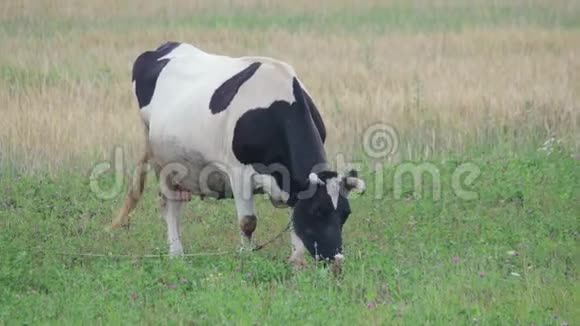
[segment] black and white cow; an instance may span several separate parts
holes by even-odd
[[[185,201],[190,200],[192,195],[234,199],[244,246],[251,245],[251,237],[256,227],[256,214],[252,195],[265,191],[277,207],[291,207],[293,230],[291,236],[294,251],[289,261],[298,266],[303,265],[305,248],[315,259],[342,260],[342,227],[351,212],[347,196],[351,190],[364,191],[364,183],[352,169],[343,176],[330,169],[323,146],[326,136],[325,126],[316,106],[291,66],[283,62],[267,57],[233,57],[211,54],[185,43],[167,42],[154,50],[142,53],[136,60],[133,67],[133,84],[146,134],[146,152],[139,162],[136,177],[128,192],[124,206],[113,223],[113,228],[128,223],[128,215],[135,206],[142,194],[146,172],[145,165],[152,164],[159,182],[162,213],[167,223],[170,255],[182,255],[183,251],[179,235],[179,217]]]

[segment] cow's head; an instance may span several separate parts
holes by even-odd
[[[350,170],[344,175],[340,175],[335,172],[328,171],[310,174],[309,179],[310,188],[306,191],[308,194],[299,199],[294,206],[294,229],[296,234],[301,240],[310,253],[315,259],[330,260],[342,260],[342,228],[351,212],[350,206],[347,198],[350,191],[364,192],[365,186],[363,180],[359,179],[355,170]]]

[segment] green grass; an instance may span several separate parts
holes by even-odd
[[[418,325],[430,324],[527,325],[559,325],[564,322],[574,325],[580,322],[578,282],[578,219],[580,215],[580,161],[557,151],[549,155],[540,152],[512,155],[469,155],[432,162],[441,172],[442,196],[437,202],[426,190],[422,199],[415,199],[410,181],[406,179],[402,199],[394,198],[392,180],[397,167],[389,166],[384,169],[385,198],[374,200],[375,175],[366,169],[367,195],[352,197],[353,214],[345,227],[345,247],[347,259],[343,277],[337,280],[310,260],[308,268],[296,274],[285,262],[290,249],[288,236],[257,253],[242,255],[234,253],[239,242],[232,201],[194,200],[187,206],[182,222],[182,238],[187,253],[232,251],[224,256],[192,257],[186,259],[89,257],[61,254],[66,253],[133,254],[166,253],[165,226],[159,215],[152,177],[144,198],[134,213],[130,230],[110,233],[103,229],[121,198],[110,201],[100,200],[90,190],[86,176],[65,171],[55,177],[20,175],[5,167],[0,174],[0,320],[8,324],[159,324],[324,324],[395,324]],[[470,201],[459,199],[451,189],[451,175],[456,167],[467,160],[478,166],[481,173],[470,189],[477,192],[478,199]],[[273,209],[265,199],[259,199],[257,239],[264,241],[286,225],[286,211]]]

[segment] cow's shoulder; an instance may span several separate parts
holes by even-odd
[[[253,65],[259,65],[259,73],[256,72],[254,78],[254,85],[258,87],[262,93],[275,94],[275,98],[269,108],[277,108],[283,105],[280,101],[288,101],[288,107],[305,109],[310,112],[311,117],[324,144],[326,137],[326,129],[321,115],[315,102],[303,82],[299,77],[294,67],[289,63],[274,58],[261,56],[247,56],[239,59],[247,62],[249,68]],[[297,103],[294,105],[289,105],[293,102]]]
[[[303,82],[298,75],[294,67],[289,63],[269,57],[248,57],[249,60],[262,63],[263,70],[270,69],[265,83],[272,83],[272,79],[280,78],[285,80],[290,83],[291,87],[292,95],[297,102],[299,107],[304,107],[310,111],[311,116],[324,144],[326,137],[326,129],[321,115],[315,102]]]

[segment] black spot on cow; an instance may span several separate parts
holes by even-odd
[[[304,90],[303,91],[299,85],[298,85],[294,87],[299,87],[301,91],[302,92],[308,107],[311,112],[312,117],[321,137],[323,143],[325,142],[326,136],[326,130],[321,116],[318,110],[310,96]],[[297,83],[296,79],[295,82]]]
[[[220,85],[215,91],[211,98],[209,106],[212,114],[216,114],[225,110],[229,105],[237,93],[239,89],[247,80],[253,76],[262,63],[256,62],[249,65],[249,66],[233,76]]]
[[[148,105],[152,98],[157,82],[158,76],[169,61],[169,59],[158,60],[169,53],[182,43],[176,42],[166,42],[153,51],[146,51],[139,56],[134,63],[132,71],[132,79],[135,83],[135,91],[139,106],[141,108]]]
[[[258,108],[250,110],[243,114],[237,122],[234,130],[233,145],[233,151],[237,159],[244,164],[252,164],[255,170],[260,173],[272,175],[282,189],[290,194],[289,204],[291,205],[296,202],[298,193],[308,188],[308,176],[315,166],[323,165],[327,162],[323,146],[325,134],[325,128],[321,118],[314,105],[309,105],[308,100],[295,77],[293,83],[293,91],[296,101],[290,103],[282,100],[276,101],[266,108]],[[285,180],[283,174],[275,167],[282,167],[290,174],[290,180]]]

